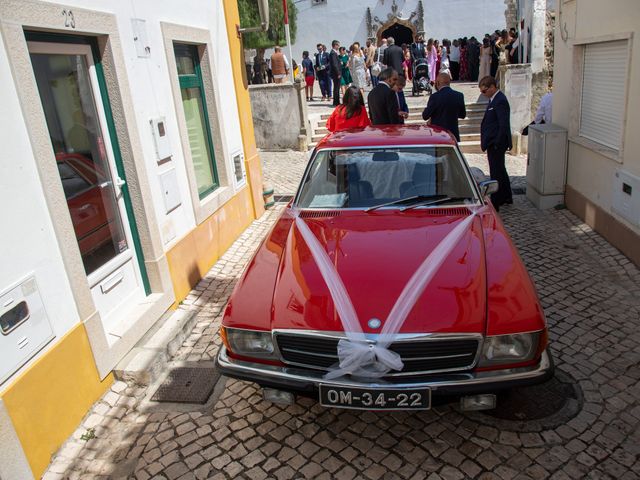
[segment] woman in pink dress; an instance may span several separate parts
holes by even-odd
[[[437,50],[434,45],[434,41],[432,38],[428,40],[426,50],[426,57],[428,66],[430,83],[433,85],[437,74],[436,64],[437,66]]]

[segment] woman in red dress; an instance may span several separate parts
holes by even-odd
[[[369,126],[371,123],[366,110],[363,95],[358,87],[353,85],[347,88],[342,100],[342,104],[336,107],[327,121],[326,128],[331,132],[350,129],[360,129]]]
[[[460,66],[459,79],[462,81],[468,81],[469,77],[468,76],[467,45],[467,42],[466,37],[460,41]]]

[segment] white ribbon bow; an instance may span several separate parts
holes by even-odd
[[[444,237],[413,274],[396,301],[388,316],[377,342],[373,343],[367,342],[351,300],[341,279],[325,250],[304,221],[297,215],[295,219],[296,226],[307,244],[325,282],[328,287],[347,338],[339,340],[338,347],[339,368],[334,369],[325,374],[325,379],[335,379],[347,374],[372,378],[380,378],[392,370],[401,371],[404,365],[399,354],[388,349],[395,339],[404,322],[428,284],[471,225],[479,209],[473,209],[471,215],[462,221]]]

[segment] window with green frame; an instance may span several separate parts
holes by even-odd
[[[184,111],[188,138],[198,191],[199,198],[203,198],[216,189],[219,185],[212,140],[204,92],[198,47],[194,45],[180,44],[174,43],[174,49],[181,93],[182,103]]]

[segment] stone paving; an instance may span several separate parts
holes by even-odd
[[[464,414],[454,404],[423,412],[378,413],[324,409],[314,399],[300,398],[292,407],[277,406],[264,402],[255,384],[232,380],[222,381],[211,406],[190,408],[169,404],[159,407],[144,399],[150,390],[116,382],[88,414],[81,425],[54,458],[44,478],[231,479],[428,479],[629,479],[640,478],[640,271],[622,255],[567,210],[538,211],[520,194],[512,206],[501,209],[501,216],[536,284],[549,324],[552,350],[559,372],[576,380],[583,394],[583,406],[577,415],[553,428],[541,429],[525,422],[485,421],[482,413]],[[253,223],[223,256],[179,308],[197,311],[198,324],[177,353],[175,361],[211,362],[219,347],[220,315],[230,293],[249,258],[284,206],[278,206]],[[306,157],[287,153],[263,155],[266,175],[273,179],[277,193],[293,193]],[[514,166],[523,163],[516,157]]]

